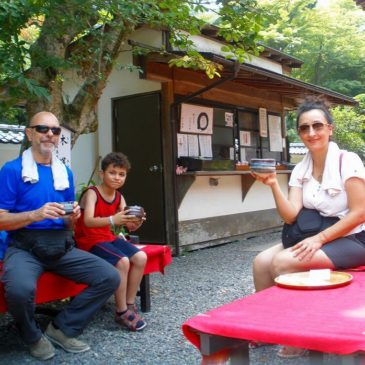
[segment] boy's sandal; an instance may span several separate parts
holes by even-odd
[[[124,314],[120,315],[116,315],[115,320],[115,321],[123,327],[124,327],[132,331],[139,331],[146,327],[146,322],[136,313],[128,309]]]
[[[281,358],[289,359],[302,357],[308,355],[308,350],[301,348],[288,346],[284,346],[277,352],[277,356]]]
[[[127,302],[127,309],[128,309],[134,312],[134,313],[138,313],[138,307],[135,303],[129,304]]]

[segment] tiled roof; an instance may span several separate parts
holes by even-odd
[[[304,155],[307,153],[307,149],[304,145],[303,143],[299,142],[293,142],[289,144],[289,154],[292,155]]]
[[[4,124],[0,124],[0,143],[9,144],[21,144],[24,138],[24,131],[25,127],[24,126],[20,126]]]

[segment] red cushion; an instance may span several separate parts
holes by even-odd
[[[75,296],[87,286],[83,284],[78,284],[73,281],[50,272],[47,272],[42,274],[38,282],[36,299],[36,303],[43,303]],[[145,274],[149,274],[153,272],[159,272],[164,273],[164,268],[172,262],[171,248],[166,245],[152,245],[144,244],[142,245],[136,245],[146,252],[148,258],[144,273]],[[3,284],[0,280],[0,313],[8,311],[4,298],[4,293]],[[0,260],[0,279],[1,277],[3,264]]]
[[[83,284],[78,284],[69,279],[65,278],[53,273],[47,272],[39,277],[36,299],[36,303],[43,303],[75,296],[83,290],[86,286]],[[4,293],[3,284],[4,283],[0,282],[0,312],[7,312],[7,307],[4,298]],[[0,275],[1,277],[2,262],[0,262]]]

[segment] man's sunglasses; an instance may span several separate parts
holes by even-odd
[[[53,135],[60,135],[61,133],[61,127],[51,127],[44,125],[36,125],[34,126],[30,126],[27,128],[35,129],[36,131],[36,132],[44,134],[48,133],[50,129],[52,131]]]
[[[298,129],[299,134],[306,134],[310,133],[310,128],[312,128],[314,132],[318,132],[322,131],[324,127],[329,125],[330,124],[320,122],[316,122],[312,124],[304,124],[299,126]]]

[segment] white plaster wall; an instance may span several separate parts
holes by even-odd
[[[0,146],[0,169],[4,164],[4,163],[10,160],[12,160],[18,157],[20,152],[21,144],[5,144],[1,143]]]
[[[247,194],[243,202],[242,201],[241,176],[235,175],[233,176],[197,176],[194,182],[185,196],[179,208],[179,221],[205,218],[256,211],[275,208],[275,203],[270,188],[259,182],[255,182]],[[278,174],[278,180],[283,191],[287,193],[287,182],[288,175],[284,174]],[[213,178],[218,179],[218,186],[212,186],[209,183],[209,178]]]
[[[160,89],[160,83],[140,79],[138,71],[121,70],[121,65],[125,65],[132,64],[132,54],[130,45],[124,44],[119,58],[113,71],[109,77],[106,87],[98,103],[97,110],[99,124],[97,132],[79,137],[74,146],[72,152],[72,169],[74,174],[76,187],[79,185],[87,182],[95,166],[98,162],[99,156],[103,157],[108,153],[112,151],[112,104],[111,99],[124,96],[155,91]],[[161,32],[145,28],[141,28],[133,33],[129,39],[155,47],[161,47],[162,41]],[[71,73],[64,76],[64,83],[65,99],[70,101],[75,97],[76,93],[83,81],[75,73]]]
[[[97,133],[92,133],[85,135],[81,135],[78,139],[71,152],[71,168],[73,172],[76,191],[78,191],[82,185],[86,184],[89,180],[95,168],[95,166],[98,162],[98,149],[97,145],[98,141]],[[99,165],[96,170],[99,171]]]
[[[119,70],[117,65],[109,77],[108,84],[98,104],[99,131],[102,126],[102,133],[98,133],[99,141],[99,154],[103,156],[110,152],[112,148],[112,116],[111,99],[124,96],[150,92],[156,91],[161,89],[161,84],[158,82],[140,79],[138,71],[133,71]],[[162,43],[162,39],[161,32],[143,28],[136,31],[129,39],[155,47],[161,47]],[[122,52],[118,59],[118,63],[123,65],[128,64],[132,64],[132,54],[130,51]],[[123,49],[129,50],[130,46],[126,45]]]

